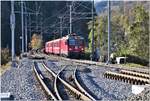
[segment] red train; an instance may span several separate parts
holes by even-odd
[[[46,42],[45,47],[45,52],[47,53],[60,55],[68,57],[74,57],[72,58],[76,57],[79,57],[83,55],[84,53],[85,47],[84,42],[84,38],[80,36],[78,36],[75,34],[72,34],[68,35],[64,37],[54,40]]]

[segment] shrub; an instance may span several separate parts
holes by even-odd
[[[127,55],[127,62],[130,63],[141,64],[139,65],[148,66],[149,65],[149,61],[138,56],[131,55]]]
[[[4,48],[2,49],[1,50],[1,65],[6,64],[10,59],[9,49],[8,48]]]

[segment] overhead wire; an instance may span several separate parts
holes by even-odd
[[[54,15],[47,18],[46,18],[42,24],[43,24],[48,20],[54,17],[58,17],[59,18],[58,16],[62,15],[60,16],[63,17],[62,25],[63,24],[67,24],[66,21],[67,23],[67,19],[65,17],[69,15],[68,13],[69,11],[68,9],[65,13],[61,14],[66,8],[68,6],[66,6],[64,7],[55,14]],[[75,10],[79,8],[77,7],[81,7],[81,6],[85,8],[80,9],[81,13],[83,10],[84,12],[86,8],[87,9],[92,10],[90,9],[86,6],[81,3],[83,2],[73,1],[72,0],[72,4],[71,4],[73,8],[73,12],[77,11]],[[56,19],[53,23],[55,24],[53,24],[49,27],[46,27],[42,29],[46,31],[47,31],[51,29],[53,29],[61,23],[57,20],[59,19]],[[74,19],[73,17],[73,22],[74,22],[80,19]],[[83,15],[85,15],[84,13]],[[76,16],[75,14],[74,16]],[[39,8],[40,10],[40,7]]]
[[[49,17],[45,19],[43,23],[44,23],[48,20],[54,17],[55,17],[63,11],[66,7],[66,6],[63,8],[52,16]]]

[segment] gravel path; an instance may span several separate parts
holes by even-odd
[[[4,73],[1,77],[1,92],[10,92],[12,96],[13,94],[14,100],[36,100],[34,101],[42,100],[46,100],[46,97],[44,93],[39,84],[39,83],[36,78],[32,68],[33,64],[31,60],[25,59],[24,59],[21,61],[22,65],[18,68],[12,67],[12,68]]]

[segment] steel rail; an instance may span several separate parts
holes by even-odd
[[[48,68],[45,64],[44,62],[43,65],[50,73],[53,73],[51,74],[55,76],[53,77],[57,77],[60,81],[61,82],[65,85],[63,86],[65,86],[75,94],[76,94],[77,98],[77,99],[81,99],[86,101],[90,101],[93,100],[88,97],[88,96],[81,92],[77,89],[71,85],[63,79],[58,75]],[[63,70],[63,69],[58,73],[60,74]]]
[[[138,85],[138,82],[144,84],[142,83],[147,84],[149,84],[150,82],[150,80],[148,79],[143,78],[139,77],[134,77],[136,76],[129,75],[118,73],[113,72],[109,71],[107,71],[104,73],[104,77],[112,79],[113,79],[117,80],[115,79],[120,80],[120,79],[124,81],[129,81],[135,83],[133,82],[137,82]]]
[[[57,86],[58,77],[59,73],[65,68],[62,68],[62,70],[60,70],[57,74],[55,78],[54,85],[54,89],[58,98],[58,99],[62,101],[63,100],[59,93]]]
[[[77,66],[74,72],[74,76],[75,82],[78,88],[86,95],[93,101],[95,101],[97,100],[93,97],[82,87],[77,78],[77,68],[78,68]]]
[[[57,77],[56,73],[55,73],[50,69],[48,68],[44,62],[42,64],[47,71],[51,73],[50,74],[54,75],[52,76],[56,78]]]
[[[106,67],[111,68],[111,67],[114,68],[123,69],[127,70],[134,71],[147,74],[150,74],[149,70],[147,69],[143,69],[137,68],[140,70],[135,70],[135,68],[131,68],[121,67],[118,66],[113,64],[109,65],[105,65],[104,63],[98,62],[87,60],[83,60],[71,59],[63,57],[56,56],[52,55],[53,56],[56,58],[60,58],[61,60],[70,61],[78,63],[86,64],[91,65],[102,66],[108,68]],[[43,54],[47,57],[51,57],[48,55],[47,55]]]
[[[48,96],[52,96],[50,97],[55,101],[57,101],[58,100],[50,90],[44,82],[43,78],[44,79],[42,76],[42,75],[39,74],[35,66],[35,64],[33,68],[33,69],[40,83],[46,92]]]
[[[127,74],[140,77],[148,79],[150,78],[150,75],[146,74],[133,71],[125,70],[120,70],[120,73],[125,74]]]
[[[54,89],[58,98],[58,100],[62,101],[63,100],[59,93],[57,86],[58,81],[57,83],[58,77],[57,75],[54,82]]]

